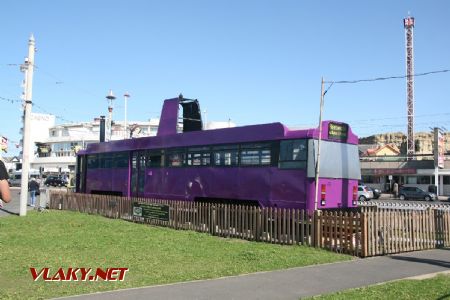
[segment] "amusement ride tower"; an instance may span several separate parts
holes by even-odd
[[[407,95],[407,155],[408,159],[411,159],[415,152],[414,131],[414,71],[413,38],[414,18],[409,16],[403,20],[404,24],[406,40],[406,61]]]

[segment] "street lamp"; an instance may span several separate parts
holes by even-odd
[[[320,148],[322,133],[322,119],[324,100],[324,96],[326,92],[324,92],[324,80],[322,76],[321,87],[320,103],[319,122],[319,132],[317,148],[317,155],[315,167],[315,190],[314,207],[314,211],[317,211],[318,207],[318,189],[319,185],[320,159]]]
[[[130,96],[128,92],[127,91],[124,95],[124,113],[125,115],[124,120],[124,124],[125,132],[124,139],[127,139],[127,135],[128,131],[127,129],[128,125],[127,120],[127,103]]]
[[[112,136],[112,122],[113,104],[113,100],[117,99],[116,98],[113,93],[111,89],[106,97],[107,100],[109,104],[108,109],[109,114],[108,115],[108,120],[106,126],[107,126],[107,130],[109,137],[108,141],[109,140],[111,140]]]

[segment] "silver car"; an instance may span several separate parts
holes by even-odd
[[[359,185],[358,188],[358,200],[361,201],[367,201],[373,199],[374,197],[372,190],[370,190],[367,186],[363,185]]]

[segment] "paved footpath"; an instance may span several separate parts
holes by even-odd
[[[450,272],[450,248],[421,251],[363,259],[356,259],[352,261],[269,272],[264,272],[232,277],[210,280],[197,281],[149,287],[130,289],[86,295],[67,297],[71,299],[184,299],[298,299],[302,297],[317,295],[394,280],[440,272]]]
[[[0,209],[0,217],[15,215],[19,215],[20,207],[20,188],[18,187],[11,187],[11,193],[12,201],[9,203],[3,203],[3,205]],[[27,205],[27,210],[32,210],[35,208],[28,206]]]
[[[11,193],[12,201],[9,203],[3,203],[3,205],[0,205],[0,217],[15,215],[19,215],[20,209],[20,187],[11,187]],[[40,195],[36,197],[36,202],[42,203],[40,204],[45,207],[45,205],[48,199],[49,189],[44,187],[40,189],[41,191]],[[33,210],[38,208],[27,206],[27,211]],[[28,192],[27,199],[27,203],[30,201]]]

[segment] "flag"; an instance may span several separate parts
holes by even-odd
[[[6,154],[8,145],[8,140],[7,138],[2,136],[0,142],[0,150],[4,151]]]

